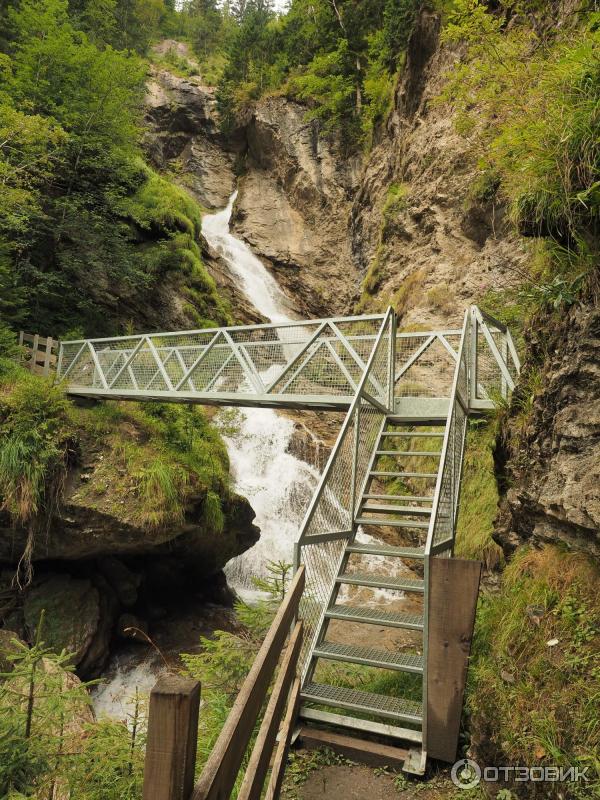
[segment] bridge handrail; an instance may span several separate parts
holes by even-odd
[[[364,372],[349,410],[345,418],[311,501],[300,528],[300,535],[297,543],[300,548],[307,537],[307,531],[316,509],[328,482],[345,438],[354,421],[357,410],[360,406],[361,400],[365,399],[376,406],[381,406],[382,413],[387,413],[390,409],[379,403],[369,394],[365,392],[365,386],[369,377],[376,357],[387,327],[391,322],[393,311],[390,307],[386,313]],[[349,519],[348,529],[340,532],[341,534],[350,533],[352,529],[351,509],[348,507]]]
[[[305,572],[302,566],[296,573],[260,648],[197,782],[193,786],[196,752],[200,687],[198,683],[174,675],[159,679],[151,693],[144,779],[143,800],[223,800],[230,797],[234,787],[251,738],[293,621],[297,616],[305,581]],[[274,800],[278,797],[299,699],[300,683],[296,673],[303,634],[303,623],[299,619],[291,632],[281,663],[238,794],[238,800],[259,800],[281,723],[280,740],[275,753],[265,799]]]

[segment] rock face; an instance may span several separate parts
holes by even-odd
[[[216,102],[213,88],[205,86],[199,77],[181,78],[166,70],[153,68],[147,87],[146,106],[146,127],[145,146],[152,160],[159,169],[172,168],[185,175],[184,185],[205,208],[216,209],[225,206],[234,188],[235,179],[233,168],[235,153],[219,133],[216,110]]]
[[[294,299],[296,308],[308,316],[322,316],[334,310],[348,311],[359,275],[352,258],[347,228],[351,204],[349,199],[358,185],[360,158],[345,158],[334,143],[320,135],[316,121],[307,121],[305,107],[281,97],[270,97],[259,102],[245,130],[247,147],[246,170],[239,182],[239,194],[234,211],[233,228],[274,271],[277,279]]]
[[[502,464],[508,487],[498,520],[497,539],[508,555],[523,543],[565,542],[570,546],[600,556],[600,312],[593,301],[573,308],[558,321],[554,318],[538,318],[528,335],[528,359],[524,367],[522,384],[514,398],[510,417],[506,423]],[[530,412],[524,415],[522,409],[527,407],[527,394],[532,392],[530,375],[540,375],[542,390],[536,397]]]
[[[369,293],[363,296],[362,308],[379,308],[391,302],[398,312],[400,325],[442,326],[459,321],[464,308],[492,286],[505,286],[513,281],[514,267],[523,263],[525,256],[519,243],[506,222],[504,208],[495,197],[495,186],[478,186],[478,173],[475,156],[466,140],[457,134],[451,108],[438,100],[445,84],[446,71],[459,58],[459,53],[439,42],[440,22],[439,15],[423,12],[419,17],[409,45],[406,64],[395,97],[395,106],[379,142],[370,154],[352,207],[351,230],[353,255],[363,274],[368,274]]]

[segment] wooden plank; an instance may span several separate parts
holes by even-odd
[[[293,631],[259,730],[238,796],[238,800],[259,800],[267,773],[289,690],[296,673],[296,669],[302,643],[302,621],[297,621]]]
[[[290,589],[278,611],[236,700],[194,790],[191,800],[227,800],[231,793],[245,752],[283,645],[293,619],[296,614],[305,583],[304,565],[296,573]]]
[[[143,800],[188,800],[193,787],[197,742],[198,719],[200,699],[200,683],[177,675],[167,675],[160,678],[152,690],[150,697],[143,791]]]
[[[293,727],[297,716],[300,703],[300,694],[301,682],[299,678],[296,678],[291,690],[286,714],[279,732],[279,741],[271,769],[271,774],[268,786],[264,796],[264,800],[278,800],[279,798],[283,781],[289,750]]]
[[[387,766],[391,768],[403,769],[408,753],[408,749],[396,747],[369,740],[358,738],[328,730],[302,726],[299,735],[299,740],[302,746],[310,750],[327,747],[351,760],[374,767]]]
[[[427,676],[427,731],[425,749],[430,757],[453,763],[456,758],[464,691],[472,639],[481,570],[481,562],[460,559],[435,557],[430,559],[429,614],[429,634]]]

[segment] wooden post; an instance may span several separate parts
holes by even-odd
[[[43,368],[43,374],[46,378],[49,374],[52,352],[53,341],[52,337],[47,337],[46,342],[46,347]]]
[[[189,800],[194,784],[200,693],[200,684],[196,681],[175,675],[167,675],[160,678],[152,690],[150,698],[143,790],[143,800]]]
[[[428,756],[452,763],[456,758],[465,684],[472,639],[481,570],[481,562],[450,558],[434,558],[430,559],[429,584],[429,626],[427,700],[427,740],[425,746]]]

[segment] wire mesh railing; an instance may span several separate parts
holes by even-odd
[[[394,326],[393,313],[389,311],[383,322],[364,374],[358,386],[356,395],[347,415],[302,525],[295,553],[296,569],[302,562],[306,569],[306,586],[301,608],[306,634],[300,661],[305,668],[325,610],[330,603],[340,562],[347,543],[354,532],[354,519],[358,503],[368,476],[369,465],[389,408],[393,378],[393,360]]]
[[[383,315],[363,316],[269,325],[262,325],[62,342],[57,375],[71,393],[143,399],[183,400],[188,402],[251,401],[257,404],[279,401],[283,405],[293,405],[296,397],[307,405],[322,403],[348,407],[364,375],[383,320]],[[376,397],[381,397],[386,380],[375,368],[369,372],[368,390]]]
[[[400,332],[396,336],[395,373],[395,397],[428,397],[433,398],[448,397],[451,389],[461,335],[461,329],[433,332]]]
[[[477,306],[471,306],[472,323],[471,330],[470,352],[471,372],[470,403],[472,407],[492,407],[498,398],[507,399],[514,388],[520,369],[520,362],[514,342],[507,326],[482,311]]]

